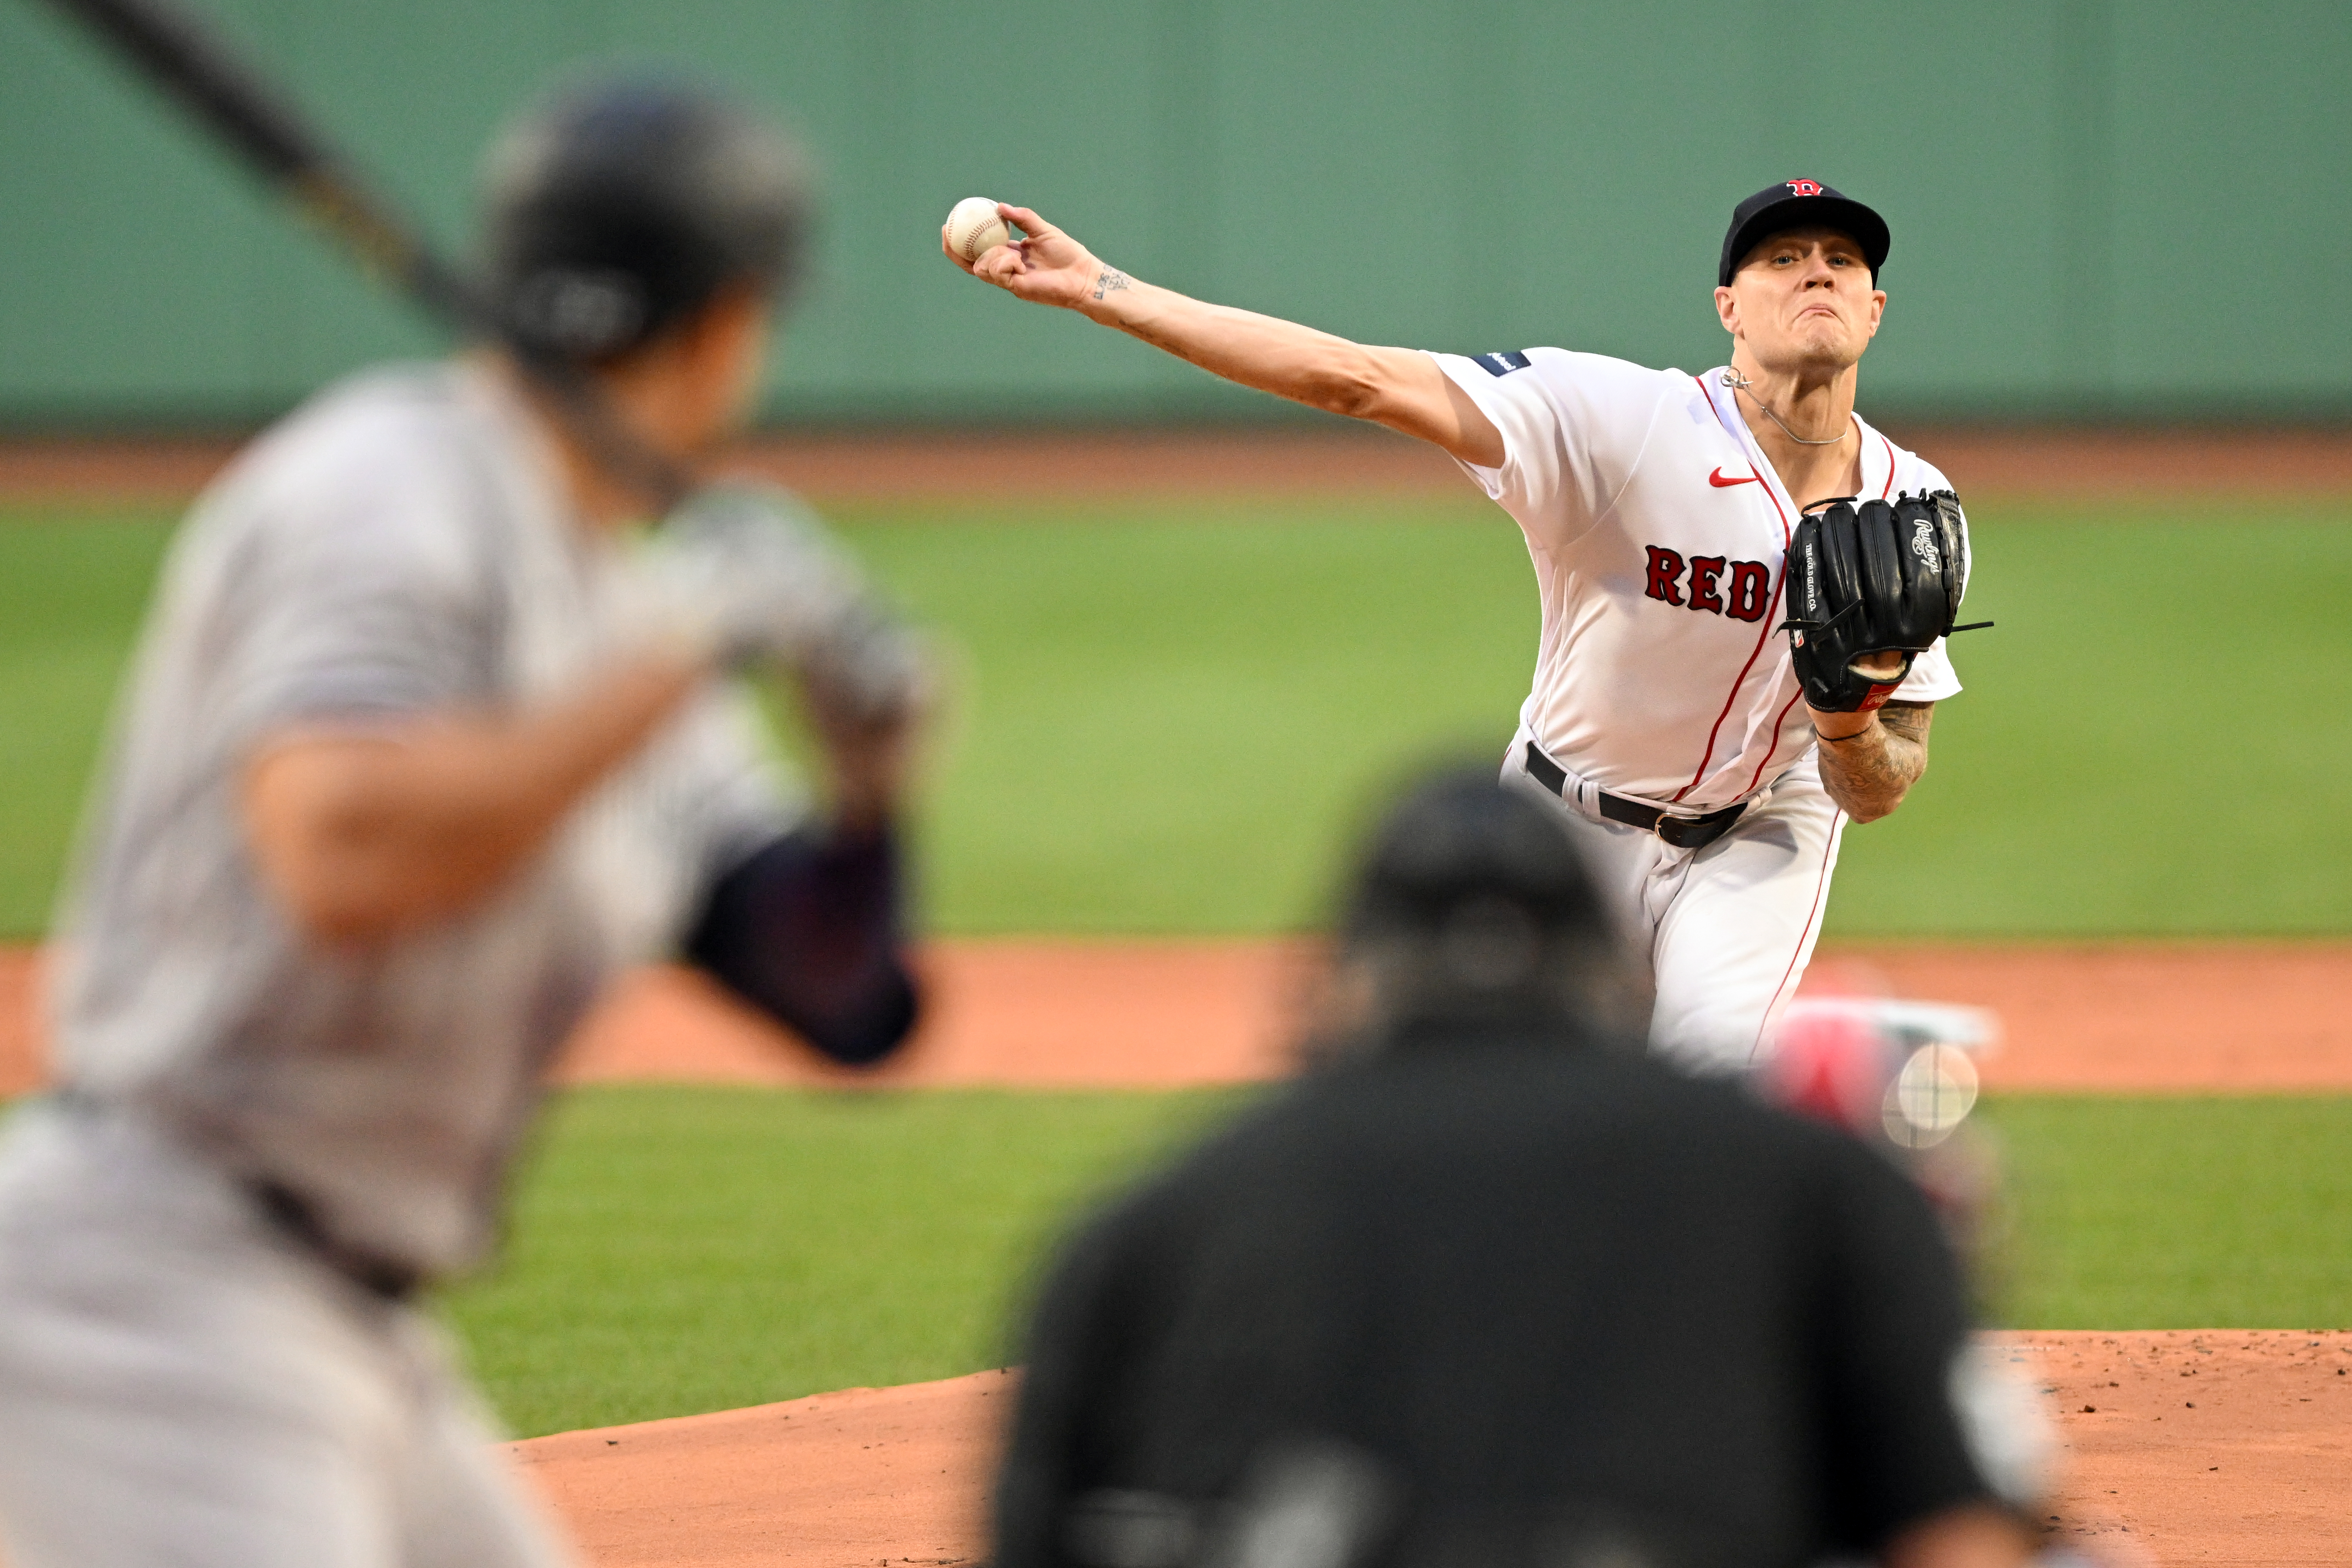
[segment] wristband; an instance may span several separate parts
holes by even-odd
[[[1861,730],[1838,737],[1830,737],[1822,735],[1816,726],[1814,732],[1818,742],[1832,744],[1862,737],[1870,733],[1872,730],[1880,727],[1874,722]]]

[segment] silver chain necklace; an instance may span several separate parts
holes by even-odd
[[[1842,444],[1847,433],[1843,428],[1837,437],[1819,439],[1804,437],[1796,434],[1773,409],[1753,392],[1751,381],[1735,368],[1727,368],[1719,378],[1722,384],[1736,392],[1748,390],[1750,400],[1778,426],[1790,440],[1806,446],[1826,446]]]

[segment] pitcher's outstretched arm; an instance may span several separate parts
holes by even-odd
[[[1502,437],[1483,411],[1449,379],[1428,354],[1413,350],[1361,344],[1286,321],[1205,302],[1142,281],[1097,258],[1087,247],[1027,208],[1000,204],[999,213],[1026,237],[987,251],[972,263],[961,259],[942,234],[942,251],[957,267],[1025,300],[1076,310],[1230,381],[1333,413],[1377,423],[1433,444],[1468,463],[1496,467],[1505,458]]]

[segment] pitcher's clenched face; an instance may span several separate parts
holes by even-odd
[[[1715,289],[1716,300],[1724,327],[1745,344],[1757,365],[1766,371],[1834,373],[1858,362],[1880,323],[1887,295],[1875,285],[1861,246],[1843,232],[1824,227],[1806,227],[1777,233],[1748,251],[1728,286]]]

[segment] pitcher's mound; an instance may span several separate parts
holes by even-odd
[[[856,1390],[745,1410],[552,1436],[515,1445],[515,1451],[565,1515],[597,1568],[705,1568],[751,1563],[801,1568],[909,1568],[977,1561],[986,1553],[985,1492],[1000,1422],[1016,1385],[1005,1373],[897,1388]],[[2311,1563],[2352,1562],[2352,1332],[2019,1332],[1998,1337],[2038,1370],[2067,1453],[2052,1528],[2114,1563]]]
[[[557,1435],[513,1445],[520,1462],[563,1516],[595,1568],[703,1568],[755,1563],[766,1568],[848,1568],[961,1563],[981,1556],[986,1531],[984,1497],[1001,1416],[1017,1384],[1006,1372],[989,1372],[946,1381],[881,1389],[854,1389],[748,1409]]]

